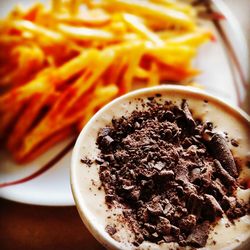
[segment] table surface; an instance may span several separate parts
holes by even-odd
[[[67,249],[80,249],[103,250],[104,248],[95,240],[82,223],[75,207],[50,207],[34,206],[22,204],[0,199],[0,245],[2,250],[14,250],[45,249],[58,249],[62,250]],[[232,0],[225,0],[226,3],[233,9],[243,28],[246,33],[249,27],[249,19],[243,19],[244,10],[242,13],[242,7],[249,4],[248,0],[241,0],[240,3],[241,7]],[[248,37],[248,41],[250,44],[249,35]]]
[[[84,226],[75,207],[50,207],[34,206],[22,204],[0,199],[0,249],[5,250],[9,249],[12,250],[26,249],[24,250],[35,249],[43,249],[54,250],[58,249],[62,250],[71,249],[78,250],[83,249],[100,250],[104,249],[93,237]]]

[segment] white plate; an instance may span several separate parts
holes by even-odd
[[[234,105],[239,105],[245,98],[246,93],[243,84],[244,79],[248,79],[248,52],[245,38],[244,37],[237,21],[222,0],[216,0],[216,7],[226,18],[226,20],[219,21],[233,49],[237,58],[232,60],[232,55],[223,41],[213,23],[208,20],[204,23],[213,29],[216,37],[216,42],[204,45],[200,50],[198,57],[195,62],[196,67],[202,70],[202,74],[197,77],[196,82],[203,84],[208,92],[224,99]],[[37,177],[29,181],[19,184],[0,188],[0,196],[4,198],[25,203],[41,205],[55,205],[59,206],[74,205],[70,187],[69,170],[71,154],[70,149],[53,167]],[[60,152],[70,143],[72,138],[57,145],[34,161],[26,165],[19,166],[14,163],[6,152],[0,152],[0,185],[6,182],[18,180],[25,177],[38,170],[53,158]],[[26,6],[35,2],[31,0],[9,0],[1,2],[0,15],[2,17],[18,2]],[[239,64],[237,67],[237,59]],[[41,2],[47,2],[46,0]]]

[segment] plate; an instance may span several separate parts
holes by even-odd
[[[214,95],[222,98],[226,101],[235,106],[242,106],[246,97],[246,93],[248,74],[248,53],[247,44],[239,25],[239,23],[222,0],[212,1],[214,9],[223,14],[224,18],[212,21],[202,21],[204,25],[208,26],[214,31],[215,37],[215,41],[204,45],[200,50],[197,58],[194,63],[197,68],[201,70],[201,74],[196,78],[196,82],[202,84],[207,92]],[[7,152],[0,152],[0,196],[7,199],[20,202],[31,204],[53,206],[61,206],[74,205],[74,201],[71,193],[69,173],[70,165],[70,161],[75,139],[70,137],[68,140],[61,142],[31,163],[24,165],[18,165],[13,162]],[[13,0],[8,0],[1,3],[0,17],[3,17],[18,2]],[[23,6],[27,6],[35,2],[31,0],[18,0]],[[16,185],[7,185],[11,182]]]

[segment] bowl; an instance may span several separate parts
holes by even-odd
[[[171,100],[177,103],[184,99],[193,100],[189,104],[195,116],[200,116],[213,121],[215,124],[216,129],[227,131],[239,137],[247,138],[247,131],[240,133],[241,128],[249,127],[249,116],[237,107],[233,107],[224,101],[201,90],[192,87],[173,85],[163,85],[155,87],[146,88],[131,92],[116,99],[111,102],[98,111],[86,125],[81,132],[76,142],[73,152],[71,163],[71,186],[74,199],[81,218],[87,228],[100,243],[108,249],[133,249],[132,244],[119,242],[111,237],[105,230],[108,218],[115,213],[120,214],[122,212],[118,209],[109,210],[105,204],[105,195],[103,189],[99,188],[101,184],[99,179],[98,170],[98,166],[94,162],[90,167],[86,159],[91,159],[99,153],[96,143],[96,139],[99,129],[104,127],[110,123],[113,117],[120,117],[134,111],[134,104],[138,98],[144,98],[151,97],[156,95],[163,99]],[[230,233],[220,233],[214,236],[222,242],[232,241],[234,237],[230,237]],[[245,245],[235,242],[230,242],[230,249]],[[128,236],[126,232],[121,234],[120,240],[125,242]],[[140,247],[144,250],[152,244],[145,243]],[[249,146],[246,143],[243,154],[245,154]],[[210,248],[213,249],[222,249],[224,245],[217,245],[218,248]],[[244,243],[249,238],[249,234],[244,239]],[[235,148],[235,154],[240,153]],[[153,249],[158,246],[153,244]],[[160,248],[164,250],[169,248]]]

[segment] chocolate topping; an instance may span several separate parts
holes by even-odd
[[[123,213],[125,221],[135,234],[135,243],[136,247],[145,240],[160,244],[164,242],[177,242],[180,246],[205,247],[210,230],[224,214],[230,219],[238,218],[247,213],[246,206],[236,199],[235,192],[238,184],[235,178],[238,174],[234,159],[225,139],[221,136],[213,133],[213,126],[211,122],[204,123],[192,117],[192,113],[189,109],[187,101],[183,101],[180,108],[170,102],[158,103],[155,98],[151,98],[146,101],[142,101],[143,111],[136,110],[127,116],[112,120],[112,125],[100,130],[97,140],[97,144],[100,151],[96,163],[100,165],[99,173],[102,186],[106,194],[106,202],[109,208],[118,204],[124,209]],[[107,227],[107,231],[112,235],[116,232],[112,227]]]
[[[188,236],[187,241],[188,244],[193,247],[197,247],[197,248],[205,246],[207,240],[210,227],[209,223],[208,221],[204,221],[202,224],[199,224],[193,229],[192,233]]]
[[[218,134],[214,134],[212,137],[211,141],[209,143],[209,147],[213,156],[218,160],[219,160],[221,164],[227,171],[231,176],[236,177],[238,176],[238,171],[232,154],[226,141],[222,136]]]
[[[214,167],[216,168],[216,172],[217,174],[221,180],[221,181],[225,183],[225,185],[226,185],[234,187],[236,186],[236,180],[223,168],[218,160],[214,160]]]
[[[112,236],[113,235],[117,232],[116,228],[110,225],[107,225],[105,229],[107,233],[108,233]]]
[[[187,101],[185,99],[182,104],[182,108],[186,119],[190,127],[193,128],[197,125],[196,124],[188,107]]]
[[[223,211],[220,205],[217,201],[212,195],[206,194],[203,196],[205,197],[204,212],[204,216],[211,221],[213,221],[215,220],[217,216],[221,216],[223,213]]]

